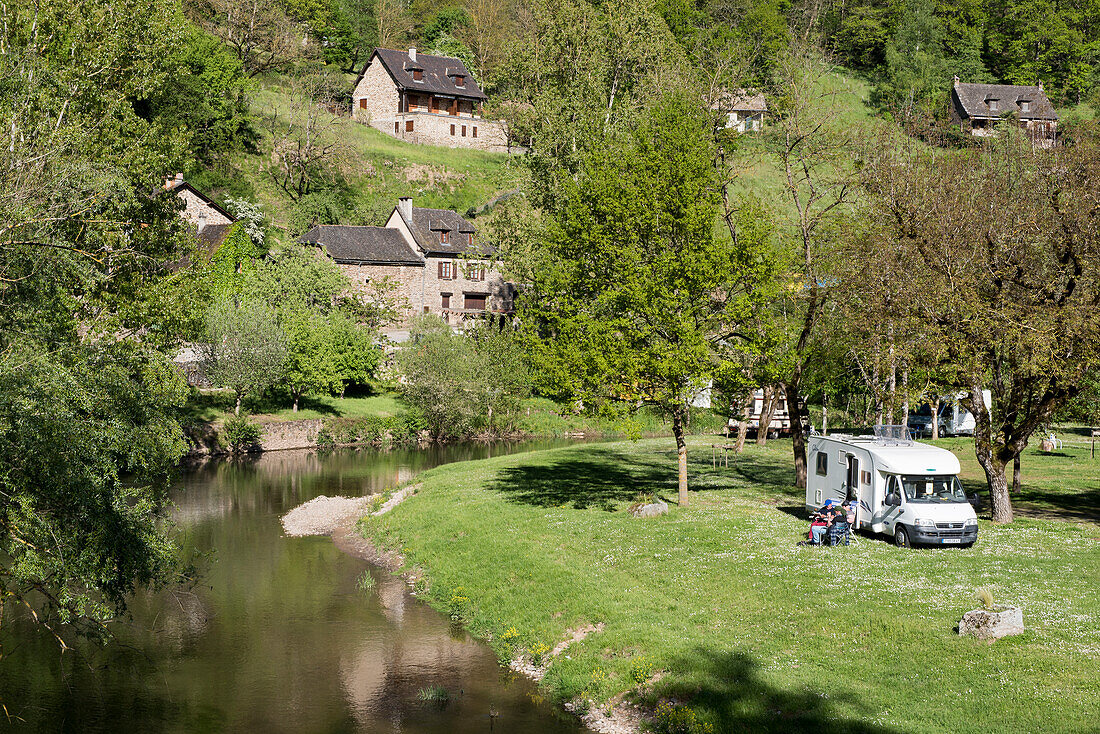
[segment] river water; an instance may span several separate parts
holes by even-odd
[[[0,710],[0,730],[51,732],[292,732],[296,734],[359,732],[417,733],[514,732],[577,733],[584,728],[543,701],[532,684],[501,669],[493,653],[409,594],[401,579],[339,552],[328,537],[285,538],[279,516],[319,494],[357,496],[385,490],[439,464],[555,445],[546,441],[521,444],[454,446],[418,451],[341,451],[323,457],[308,451],[275,452],[241,462],[212,462],[183,472],[174,490],[176,524],[184,551],[201,551],[203,574],[196,588],[139,595],[132,604],[132,618],[116,626],[117,640],[103,647],[81,642],[62,655],[57,642],[7,612],[2,639],[4,656],[0,663],[0,699],[12,718],[5,721]],[[436,685],[447,690],[447,703],[420,701],[420,691]]]

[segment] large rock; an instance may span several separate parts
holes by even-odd
[[[959,635],[971,635],[981,639],[998,639],[1005,636],[1020,634],[1024,632],[1022,609],[1018,607],[1010,607],[1001,611],[973,610],[964,614],[959,624]]]
[[[669,510],[668,504],[662,501],[658,502],[642,505],[632,509],[631,513],[633,517],[640,518],[654,517],[667,514]]]

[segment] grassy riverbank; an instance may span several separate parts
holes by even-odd
[[[753,447],[730,468],[712,468],[708,437],[692,440],[692,507],[652,520],[634,520],[625,510],[641,492],[675,498],[675,452],[670,439],[583,446],[454,465],[425,473],[420,493],[388,515],[363,521],[364,534],[405,554],[408,565],[421,568],[431,584],[424,596],[490,642],[503,659],[551,647],[579,626],[603,622],[606,626],[553,660],[542,684],[559,701],[588,697],[601,704],[636,688],[642,701],[675,700],[717,731],[986,732],[1003,730],[1088,731],[1100,706],[1100,675],[1094,663],[1100,651],[1100,530],[1096,525],[1027,518],[1005,528],[984,522],[974,549],[901,550],[882,540],[859,537],[848,548],[804,548],[794,545],[805,529],[799,493],[792,489],[788,441]],[[953,626],[973,602],[976,588],[990,587],[999,601],[1023,605],[1028,633],[992,645],[958,637]],[[1100,465],[1073,457],[1077,487],[1096,487]],[[664,673],[647,687],[637,684],[657,671]]]

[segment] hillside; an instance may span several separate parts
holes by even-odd
[[[382,225],[399,196],[412,196],[417,206],[450,209],[463,213],[492,199],[498,194],[520,186],[525,174],[520,157],[466,149],[453,149],[410,144],[384,134],[368,126],[319,110],[318,126],[324,141],[338,143],[331,160],[336,182],[331,193],[314,194],[298,203],[280,187],[270,172],[277,163],[272,156],[273,140],[285,131],[292,120],[292,91],[279,79],[273,79],[252,96],[251,109],[260,137],[257,153],[238,154],[233,162],[243,180],[228,184],[211,178],[212,191],[216,196],[238,191],[261,204],[280,239],[299,234],[304,222],[336,205],[331,217],[343,225]]]

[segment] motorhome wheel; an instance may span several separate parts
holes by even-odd
[[[897,547],[910,547],[911,544],[908,533],[904,526],[899,523],[895,525],[894,536]]]

